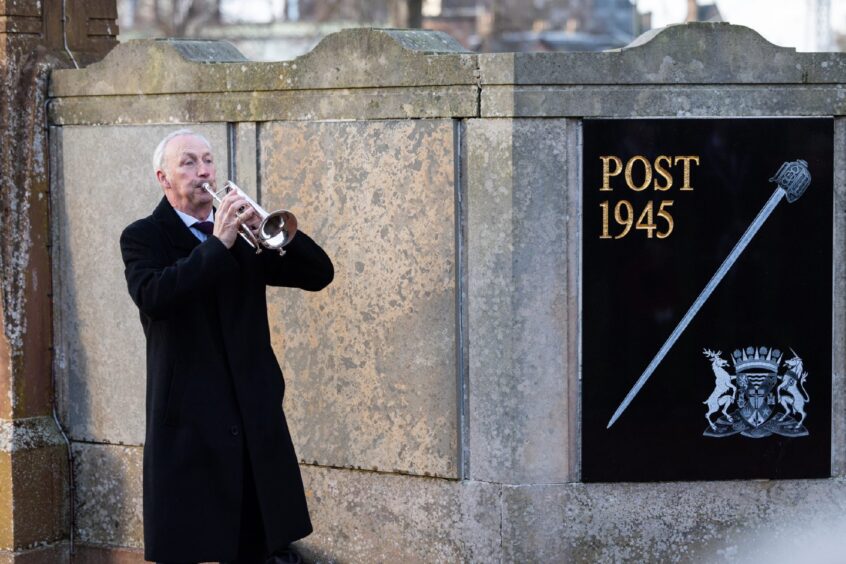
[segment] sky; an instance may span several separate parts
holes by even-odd
[[[715,0],[724,20],[734,24],[744,25],[754,29],[771,42],[781,46],[794,47],[801,51],[815,50],[814,41],[808,28],[807,16],[809,0]],[[635,0],[640,12],[653,11],[653,28],[683,21],[686,14],[687,4],[686,0]],[[846,33],[846,0],[830,0],[831,28],[841,33]],[[701,4],[708,0],[700,0]]]

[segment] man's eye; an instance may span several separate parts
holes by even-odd
[[[188,160],[183,162],[183,165],[189,166],[194,164],[194,161],[190,160]]]

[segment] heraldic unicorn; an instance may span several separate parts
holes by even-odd
[[[806,417],[805,407],[810,399],[804,387],[808,374],[804,369],[803,360],[791,349],[793,357],[785,360],[780,350],[763,346],[735,350],[730,357],[734,367],[734,375],[728,371],[730,362],[721,357],[721,352],[704,349],[703,353],[710,362],[715,379],[715,388],[704,403],[708,409],[705,417],[709,424],[703,434],[710,437],[724,437],[738,434],[753,438],[761,438],[775,434],[788,437],[801,437],[809,434],[803,424]]]

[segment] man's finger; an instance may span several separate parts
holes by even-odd
[[[225,217],[229,212],[231,208],[232,204],[232,198],[229,197],[228,193],[221,202],[220,208],[218,212],[221,217]]]
[[[244,203],[242,199],[235,197],[227,203],[229,204],[226,211],[229,214],[239,215],[239,210],[243,207]]]
[[[231,209],[238,209],[241,205],[233,205],[237,202],[242,199],[237,192],[232,191],[225,195],[225,196],[221,202],[221,206],[220,211],[224,213],[228,212]]]

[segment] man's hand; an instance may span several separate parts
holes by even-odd
[[[224,197],[215,217],[213,236],[217,237],[228,249],[232,248],[237,237],[240,226],[244,223],[251,227],[255,224],[257,229],[260,219],[257,213],[237,191],[233,190]],[[238,209],[242,209],[240,215]]]

